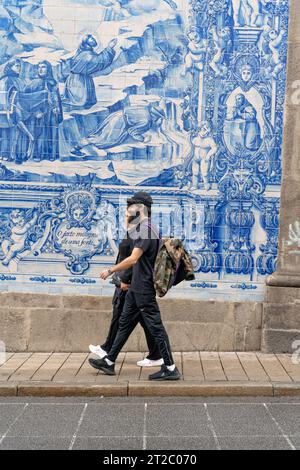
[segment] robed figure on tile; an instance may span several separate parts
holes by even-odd
[[[116,53],[114,49],[117,43],[116,39],[112,40],[106,49],[99,53],[94,52],[98,44],[95,38],[91,35],[87,35],[82,41],[75,55],[70,61],[70,72],[66,80],[63,102],[66,108],[70,110],[81,109],[89,109],[97,103],[96,90],[93,76],[110,66],[112,63]]]

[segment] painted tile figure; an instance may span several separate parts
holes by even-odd
[[[35,213],[29,217],[24,214],[19,210],[14,210],[10,215],[10,234],[9,238],[4,239],[1,246],[3,252],[5,256],[2,262],[3,266],[9,266],[10,262],[20,253],[25,249],[28,232],[35,224],[37,220],[37,213]]]
[[[237,26],[254,27],[257,25],[257,21],[259,17],[261,0],[233,0],[234,17],[235,25]]]
[[[280,49],[283,43],[286,36],[286,31],[282,30],[278,32],[274,29],[273,30],[270,26],[266,26],[262,35],[262,50],[271,60],[270,67],[269,65],[268,69],[271,75],[276,79],[284,67],[284,65],[280,57]]]
[[[253,151],[258,150],[261,144],[261,137],[260,139],[261,132],[259,124],[257,120],[257,113],[255,109],[242,93],[235,96],[235,105],[232,110],[232,114],[228,116],[227,123],[227,131],[233,147],[238,151],[240,146],[245,149]]]
[[[34,140],[32,156],[34,161],[48,160],[53,161],[59,158],[59,126],[63,120],[63,116],[62,105],[57,83],[53,76],[53,72],[51,64],[47,61],[43,61],[38,64],[38,78],[34,79],[25,89],[25,93],[32,93],[30,99],[34,108],[35,105],[35,112],[31,119],[30,123],[33,130]],[[47,101],[39,102],[41,94],[45,93],[47,97]]]
[[[216,143],[212,135],[212,128],[210,122],[204,122],[200,125],[198,134],[192,139],[192,143],[194,147],[194,157],[192,167],[192,189],[198,189],[201,175],[204,183],[204,187],[208,192],[211,188],[211,185],[209,181],[209,174],[212,161],[213,157],[216,155],[218,148]]]
[[[185,58],[185,72],[192,71],[194,67],[197,70],[202,71],[204,67],[205,60],[207,51],[207,40],[201,38],[197,28],[194,27],[189,30],[188,35],[189,42],[188,43],[188,52]]]
[[[17,162],[21,162],[24,155],[30,156],[32,152],[34,137],[27,125],[20,109],[17,105],[19,92],[23,92],[25,88],[25,82],[20,77],[22,65],[21,60],[17,59],[13,59],[5,65],[3,75],[0,79],[0,146],[1,156],[3,160],[14,160]]]
[[[0,97],[1,111],[9,111],[11,107],[11,97],[15,91],[22,91],[24,87],[24,83],[20,78],[22,64],[20,59],[13,59],[5,65],[3,74],[0,79]]]
[[[231,31],[229,27],[225,27],[218,30],[215,26],[212,29],[212,34],[214,43],[215,51],[214,55],[209,65],[213,70],[217,76],[220,76],[221,74],[226,72],[226,67],[224,63],[225,54],[230,52],[230,49],[232,45],[231,35]]]
[[[145,142],[145,133],[152,129],[153,130],[160,128],[165,117],[164,111],[160,107],[156,106],[143,107],[141,106],[130,106],[132,107],[127,107],[110,115],[101,125],[101,126],[80,143],[81,144],[73,149],[72,153],[79,156],[84,155],[81,150],[85,147],[92,145],[100,149],[110,148],[121,144],[127,141],[127,139],[131,138],[139,142]]]
[[[114,49],[117,43],[116,39],[111,41],[106,49],[105,49],[100,53],[96,53],[94,49],[98,46],[97,41],[93,36],[89,34],[82,41],[75,56],[70,60],[70,73],[66,81],[65,92],[63,99],[64,105],[69,109],[89,109],[97,103],[96,93],[93,75],[98,73],[112,64],[115,54],[115,50]]]

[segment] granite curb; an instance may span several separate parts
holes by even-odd
[[[29,382],[25,382],[6,384],[0,385],[0,397],[16,396],[55,397],[71,397],[75,396],[98,397],[124,397],[128,396],[135,397],[162,397],[166,396],[195,397],[212,397],[217,396],[221,397],[240,396],[300,396],[300,382],[291,383],[265,382],[182,382],[172,383],[168,382],[152,383],[142,382],[122,382],[113,384],[69,383]]]

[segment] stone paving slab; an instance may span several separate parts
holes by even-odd
[[[299,381],[300,383],[300,369],[299,365],[293,363],[291,355],[285,354],[278,354],[276,356],[284,368],[285,370],[292,379],[292,380],[296,382]]]
[[[60,373],[61,369],[69,357],[69,353],[53,353],[42,365],[33,376],[31,380],[38,381],[49,381],[53,380],[54,376]],[[81,360],[80,365],[84,362],[84,356]],[[74,364],[72,364],[73,371],[75,369]]]
[[[185,381],[191,381],[189,380],[196,381],[194,380],[204,381],[204,375],[200,357],[200,353],[198,351],[196,352],[190,352],[192,353],[184,352],[182,354],[182,362],[184,378]]]
[[[278,359],[274,354],[266,354],[258,353],[257,356],[260,362],[265,370],[271,381],[278,382],[292,382],[291,378]]]
[[[220,354],[220,358],[222,366],[223,366],[224,372],[228,381],[245,381],[249,380],[247,375],[241,364],[240,360],[235,352],[224,352]]]
[[[261,382],[270,380],[265,370],[258,359],[256,353],[236,353],[239,359],[243,368],[248,376],[249,380],[257,382]]]
[[[155,383],[147,381],[149,375],[160,368],[138,368],[136,362],[144,357],[144,353],[121,353],[116,364],[116,376],[109,377],[90,367],[88,359],[94,355],[86,353],[15,353],[8,356],[6,362],[0,366],[0,396],[173,396],[290,396],[300,396],[300,364],[294,364],[291,355],[285,355],[263,354],[259,352],[240,353],[228,352],[194,352],[174,352],[174,358],[179,369],[182,373],[182,380],[178,382],[165,382]]]
[[[32,353],[16,353],[7,360],[0,368],[0,382],[4,382],[8,380],[9,380],[10,376],[18,370],[32,355]]]
[[[141,354],[139,353],[132,353],[130,354],[126,354],[126,355],[122,364],[121,372],[118,378],[119,382],[124,380],[129,381],[135,381],[139,380],[140,375],[141,371],[141,368],[137,367],[137,363],[141,358]]]
[[[53,378],[52,380],[55,382],[62,382],[73,381],[86,359],[89,353],[72,353],[63,363],[59,369],[54,371]],[[45,365],[45,370],[44,372],[46,376],[47,370],[47,362]],[[40,380],[40,379],[34,376],[34,380]],[[52,376],[52,371],[51,374]]]
[[[47,360],[50,356],[50,353],[35,353],[27,360],[9,377],[9,381],[15,382],[31,380],[32,377],[37,374],[41,367]]]
[[[93,357],[95,357],[91,354],[89,354],[85,359],[82,365],[72,381],[77,382],[90,382],[92,383],[96,381],[97,374],[95,370],[93,370],[89,364],[88,360]]]
[[[201,352],[200,355],[205,379],[209,381],[226,381],[226,377],[224,373],[223,367],[220,360],[219,354],[216,352]]]

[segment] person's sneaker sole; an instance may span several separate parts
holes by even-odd
[[[150,381],[155,381],[153,382],[162,381],[177,381],[181,379],[181,376],[166,376],[168,377],[163,377],[155,379],[153,379],[149,378]]]
[[[94,348],[89,347],[89,351],[93,354],[97,356],[98,356],[99,359],[102,359],[107,356],[107,352],[103,351],[103,353],[98,352],[94,350],[92,349]]]
[[[137,364],[138,367],[149,368],[159,367],[163,365],[165,363],[158,361],[158,363],[146,364],[148,365],[142,364],[142,361],[138,361]]]
[[[113,376],[117,374],[116,373],[111,371],[110,369],[106,369],[106,368],[101,366],[101,367],[96,366],[96,365],[89,361],[89,363],[93,368],[97,370],[101,370],[103,372],[107,375]]]

